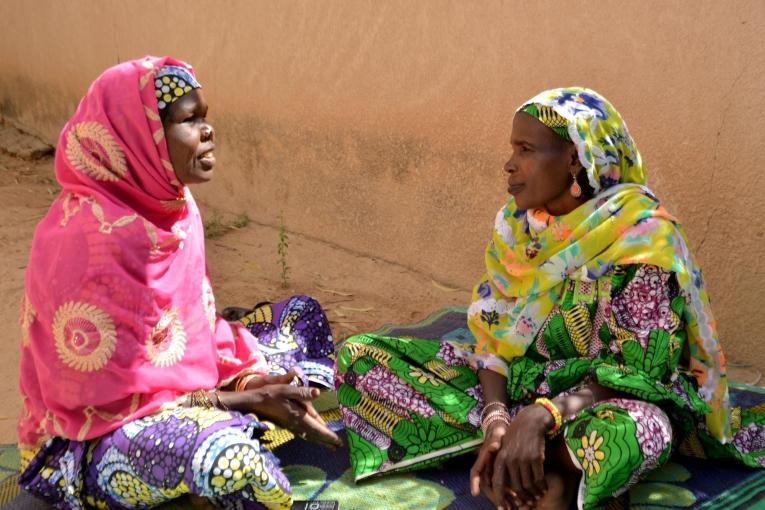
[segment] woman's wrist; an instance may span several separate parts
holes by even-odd
[[[548,433],[554,426],[554,420],[550,413],[542,406],[535,403],[525,407],[522,412],[530,417],[533,422],[539,424],[539,432],[544,435]]]

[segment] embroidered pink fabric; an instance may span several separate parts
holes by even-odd
[[[53,435],[81,441],[95,438],[152,412],[194,390],[214,388],[241,373],[267,373],[265,360],[248,330],[217,317],[211,285],[206,271],[203,227],[198,208],[187,188],[178,182],[172,168],[155,98],[154,76],[163,65],[188,65],[170,58],[149,57],[113,66],[96,79],[60,135],[55,161],[55,174],[63,189],[34,233],[21,310],[22,341],[20,387],[24,404],[18,427],[20,446],[34,448]]]

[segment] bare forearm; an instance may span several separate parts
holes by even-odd
[[[507,378],[496,372],[487,369],[483,369],[478,372],[479,379],[481,383],[485,404],[488,404],[492,402],[499,402],[503,404],[507,404]]]

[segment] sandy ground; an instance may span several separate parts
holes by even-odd
[[[429,276],[399,265],[359,255],[318,240],[308,239],[287,231],[288,287],[282,287],[278,249],[280,229],[258,223],[257,219],[220,216],[201,203],[207,232],[207,260],[212,275],[218,310],[230,305],[250,306],[261,301],[276,301],[297,293],[312,295],[323,304],[331,321],[335,338],[341,339],[358,332],[374,330],[384,324],[412,322],[426,317],[430,312],[447,306],[465,305],[469,298],[469,289],[453,289],[435,281]],[[10,126],[0,124],[0,243],[3,259],[0,269],[0,339],[4,348],[0,369],[0,443],[15,442],[15,421],[20,408],[17,386],[20,333],[18,323],[18,308],[31,238],[36,225],[60,190],[53,176],[53,159],[37,141],[20,133]]]
[[[231,305],[250,306],[261,301],[276,301],[297,293],[313,295],[324,305],[338,341],[354,333],[374,330],[384,324],[414,322],[443,307],[467,304],[470,296],[469,289],[453,289],[425,274],[400,265],[360,255],[319,240],[306,238],[287,231],[288,287],[282,287],[280,258],[277,252],[280,236],[279,228],[261,224],[256,219],[220,216],[201,203],[207,231],[207,259],[213,279],[218,309]],[[0,246],[3,260],[0,269],[0,339],[4,348],[0,370],[0,443],[15,442],[15,423],[20,407],[17,385],[20,333],[18,322],[18,306],[23,287],[23,277],[33,230],[59,192],[59,188],[53,176],[53,160],[48,147],[8,125],[0,123]],[[761,384],[761,373],[745,364],[730,360],[730,377],[736,381]]]

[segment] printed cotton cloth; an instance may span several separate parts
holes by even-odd
[[[22,468],[20,483],[26,490],[60,508],[78,510],[86,507],[127,509],[152,507],[187,494],[208,498],[221,509],[288,509],[292,503],[289,484],[280,469],[278,459],[265,448],[262,434],[274,425],[259,420],[255,415],[222,410],[194,407],[165,409],[126,424],[93,440],[79,441],[58,437],[50,438],[39,448],[21,450]],[[333,363],[322,352],[332,351],[332,338],[324,312],[315,300],[306,296],[298,295],[281,302],[258,307],[259,318],[268,313],[270,322],[255,322],[263,335],[256,337],[265,350],[270,373],[285,373],[293,367],[301,371],[300,357],[292,346],[299,343],[307,353],[317,354],[310,362],[325,365]]]
[[[574,88],[548,90],[525,103],[547,106],[569,122],[568,132],[578,151],[580,159],[596,196],[568,214],[551,218],[536,226],[532,212],[518,209],[512,197],[496,216],[494,232],[485,253],[487,273],[475,288],[469,312],[469,327],[478,340],[479,350],[488,354],[483,361],[485,367],[504,374],[506,362],[524,355],[559,300],[568,279],[592,283],[618,265],[649,264],[674,273],[678,284],[688,298],[682,311],[690,355],[686,368],[693,373],[698,385],[698,394],[708,407],[706,414],[707,426],[714,436],[723,441],[731,440],[730,414],[724,356],[717,335],[716,326],[700,269],[693,260],[682,228],[644,184],[645,173],[640,155],[620,115],[606,99],[591,90]]]

